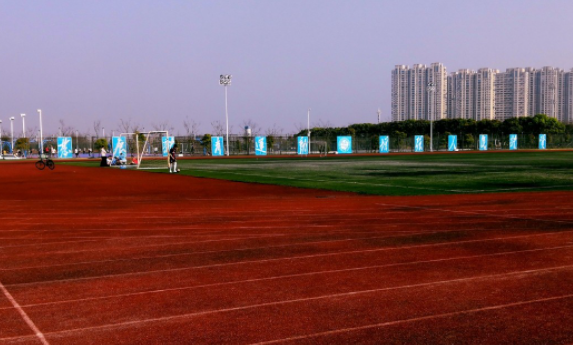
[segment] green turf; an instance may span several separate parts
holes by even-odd
[[[414,195],[538,191],[565,190],[573,190],[573,152],[539,151],[541,152],[508,152],[425,154],[418,155],[334,156],[323,158],[268,158],[179,160],[178,164],[182,174],[194,176],[246,182],[251,182],[364,193],[382,195]]]

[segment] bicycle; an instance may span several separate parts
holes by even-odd
[[[55,164],[53,160],[52,160],[44,154],[40,153],[39,156],[40,156],[40,160],[35,163],[35,167],[40,170],[43,170],[46,166],[51,170],[53,170],[55,168]]]

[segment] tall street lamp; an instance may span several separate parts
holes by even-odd
[[[14,153],[14,145],[13,128],[13,122],[15,119],[14,117],[10,117],[11,123],[11,152]]]
[[[226,127],[226,155],[229,156],[229,135],[228,114],[227,93],[227,88],[231,83],[231,81],[232,75],[220,75],[220,85],[223,85],[225,90],[225,105]]]
[[[433,109],[433,96],[435,92],[436,88],[434,83],[432,82],[431,82],[426,85],[428,86],[427,90],[430,97],[429,96],[430,105],[429,109],[430,125],[430,151],[433,152],[433,120],[434,116]]]
[[[26,137],[25,130],[25,118],[26,114],[20,114],[22,118],[23,130],[22,138],[23,137],[25,138]]]
[[[40,131],[40,151],[43,152],[43,136],[42,119],[42,111],[41,109],[37,109],[38,113],[39,113]]]

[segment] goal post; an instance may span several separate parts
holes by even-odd
[[[321,158],[322,157],[327,156],[328,150],[328,145],[326,141],[318,141],[316,140],[311,142],[310,149],[310,153],[319,154]]]
[[[119,136],[125,138],[126,160],[120,164],[115,164],[111,166],[118,166],[131,167],[139,169],[169,169],[169,160],[168,153],[170,148],[174,144],[169,136],[168,131],[149,131],[147,132],[123,133]]]

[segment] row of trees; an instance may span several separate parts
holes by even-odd
[[[524,133],[531,134],[560,134],[562,133],[573,134],[573,124],[564,124],[553,118],[548,117],[544,114],[538,114],[532,117],[527,117],[511,118],[504,121],[494,120],[483,120],[477,121],[469,119],[446,119],[434,121],[433,126],[433,132],[436,134],[444,134],[448,133],[457,134],[486,134],[494,136],[498,136],[515,133],[516,134]],[[419,135],[425,135],[430,133],[430,121],[422,120],[406,120],[408,121],[381,123],[377,124],[364,123],[362,124],[353,124],[346,127],[319,127],[311,128],[311,135],[314,137],[328,138],[340,135],[349,135],[362,138],[381,135],[396,135],[396,134],[408,136]],[[307,136],[307,129],[299,131],[296,135]]]

